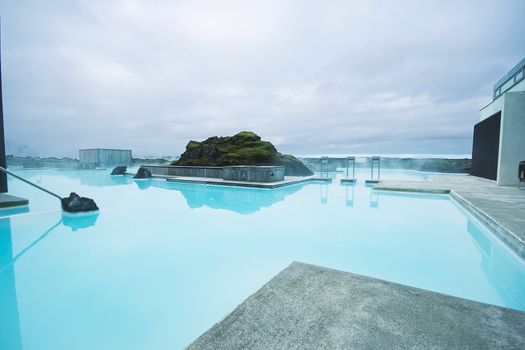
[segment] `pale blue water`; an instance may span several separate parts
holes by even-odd
[[[175,349],[182,348],[223,317],[294,260],[357,273],[483,302],[525,310],[525,264],[496,238],[459,209],[447,196],[407,195],[371,192],[361,181],[355,186],[341,186],[337,178],[331,185],[312,183],[271,190],[168,183],[161,180],[134,181],[126,177],[111,177],[107,171],[22,171],[18,173],[63,195],[71,191],[96,199],[100,209],[99,217],[63,218],[57,200],[14,180],[9,183],[10,193],[29,197],[32,210],[28,213],[0,212],[0,270],[0,349]],[[424,173],[383,170],[382,177],[400,179],[424,179]],[[357,175],[363,181],[369,172],[363,171]]]

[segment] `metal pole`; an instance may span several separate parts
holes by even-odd
[[[1,17],[0,19],[0,167],[5,168],[7,167],[6,162],[5,140],[4,131],[3,109],[2,96],[2,87],[1,64]],[[8,192],[7,175],[1,172],[0,177],[0,193],[4,193]]]
[[[324,174],[326,171],[326,177],[328,177],[328,157],[326,156],[322,156],[321,161],[321,177],[324,177],[323,173]]]
[[[3,174],[8,174],[28,184],[57,198],[62,202],[62,197],[46,189],[15,174],[9,171],[3,167],[0,167],[0,172],[5,173]]]

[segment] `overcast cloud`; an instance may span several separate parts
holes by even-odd
[[[525,55],[525,1],[328,1],[287,1],[283,0],[235,1],[86,0],[44,1],[1,0],[4,113],[8,151],[15,152],[24,144],[42,155],[76,156],[79,148],[104,147],[132,149],[136,155],[175,155],[181,153],[189,139],[201,140],[213,135],[229,135],[242,130],[250,130],[273,142],[282,151],[295,154],[410,153],[470,154],[473,126],[479,118],[479,109],[490,101],[493,84]]]

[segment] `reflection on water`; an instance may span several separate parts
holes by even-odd
[[[10,218],[1,218],[0,221],[0,349],[14,349],[12,350],[22,349],[22,345],[16,289],[14,267],[12,262],[13,258],[11,238],[11,229]]]
[[[105,186],[113,186],[118,185],[131,184],[133,181],[131,177],[119,175],[120,176],[112,176],[106,171],[101,170],[99,171],[83,172],[71,173],[72,178],[78,179],[79,177],[82,185],[93,186],[98,186],[96,187]]]
[[[15,269],[15,263],[54,231],[62,224],[69,227],[74,231],[95,225],[96,221],[98,217],[98,213],[94,214],[76,216],[70,215],[63,215],[55,224],[48,228],[28,245],[15,255],[13,255],[13,251],[11,225],[11,221],[10,217],[4,217],[0,218],[0,349],[6,349],[15,350],[22,349],[22,345],[19,314],[16,288]],[[19,208],[15,211],[25,211]]]
[[[343,185],[345,188],[345,206],[350,208],[353,207],[354,203],[355,189],[355,183],[344,183]]]
[[[2,209],[0,211],[0,217],[6,217],[12,215],[25,213],[29,212],[29,207],[27,206],[20,206],[18,207]]]
[[[470,220],[468,220],[467,229],[479,250],[482,254],[481,269],[486,276],[489,282],[498,293],[505,305],[515,305],[522,309],[525,309],[525,271],[522,266],[514,263],[513,258],[513,254],[509,252],[507,248],[500,244],[494,244],[487,235],[482,232],[481,229]]]
[[[79,214],[62,214],[62,223],[66,226],[70,227],[74,231],[81,229],[87,228],[95,225],[99,215],[98,211],[93,213]]]
[[[130,176],[118,175],[109,175],[109,177],[111,180],[111,184],[114,185],[118,185],[129,184],[133,182],[132,178]],[[106,177],[108,177],[107,174]],[[99,186],[101,185],[96,185]]]
[[[110,175],[110,171],[104,170],[82,170],[78,171],[62,170],[43,170],[42,172],[51,176],[57,176],[64,177],[76,180],[80,180],[80,184],[88,186],[100,187],[103,186],[110,186],[130,184],[133,182],[132,177],[120,175]],[[20,172],[23,177],[30,178],[37,183],[41,183],[41,176],[31,171],[27,171],[26,173]]]
[[[147,189],[152,186],[152,180],[148,179],[140,179],[136,180],[133,180],[133,181],[138,188],[142,190],[143,190]]]
[[[375,190],[374,192],[372,188],[370,191],[370,207],[373,208],[378,208],[379,206],[379,195]]]
[[[323,183],[319,185],[320,189],[320,203],[323,204],[327,204],[328,202],[328,185],[327,183]]]
[[[288,196],[301,190],[306,184],[298,184],[270,190],[266,189],[250,188],[244,188],[229,186],[201,185],[150,180],[151,186],[179,191],[184,197],[189,207],[193,209],[205,206],[215,209],[223,209],[233,211],[242,214],[253,214],[265,207],[269,207],[278,202],[282,201]]]

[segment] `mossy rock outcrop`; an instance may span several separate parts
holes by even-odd
[[[181,156],[179,160],[173,162],[172,165],[187,166],[218,166],[241,165],[279,165],[285,167],[285,175],[290,176],[305,176],[313,174],[302,162],[293,156],[279,153],[271,142],[261,140],[259,136],[252,132],[244,131],[230,137],[211,137],[206,140],[201,142],[191,141],[186,145],[186,150]]]

